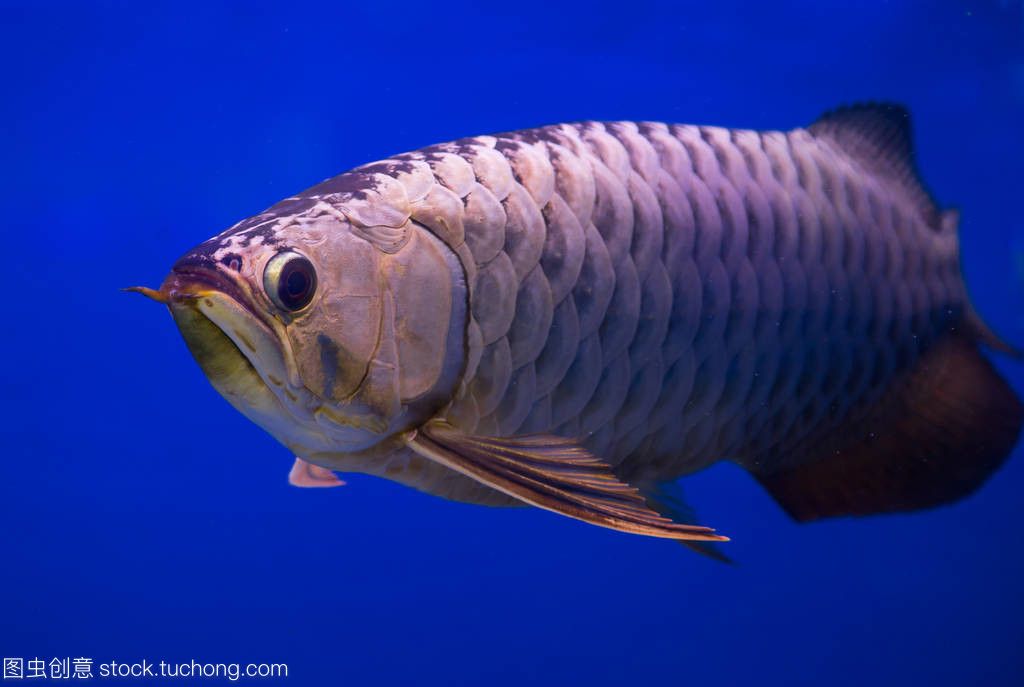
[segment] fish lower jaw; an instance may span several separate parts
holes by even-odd
[[[264,380],[250,359],[232,339],[215,323],[203,314],[193,302],[171,302],[170,310],[189,350],[214,389],[242,414],[275,436],[295,424],[287,408]]]
[[[172,302],[170,306],[171,313],[188,348],[204,373],[214,386],[233,396],[246,397],[244,391],[256,386],[266,387],[252,363],[239,347],[223,330],[207,317],[191,302]]]

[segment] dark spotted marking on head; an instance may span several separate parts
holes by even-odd
[[[418,151],[420,154],[419,159],[425,162],[443,162],[446,154],[445,151],[425,149],[422,151]]]
[[[464,137],[455,140],[451,143],[458,147],[470,147],[484,144],[479,137],[472,136],[470,137]]]
[[[401,159],[400,155],[398,159],[392,159],[368,164],[357,168],[354,171],[366,174],[380,174],[388,176],[392,176],[400,174],[411,174],[417,172],[417,167],[412,161]]]
[[[196,250],[202,249],[212,253],[229,244],[232,237],[243,236],[240,242],[243,247],[248,247],[256,237],[262,238],[264,243],[275,246],[283,241],[275,235],[276,230],[272,228],[278,219],[300,214],[314,207],[316,203],[315,199],[300,197],[289,197],[277,203],[263,212],[248,218],[202,244]]]
[[[216,262],[212,256],[221,246],[221,242],[216,238],[205,241],[180,259],[175,265],[176,268],[197,268],[216,269]]]
[[[282,241],[275,235],[274,220],[278,218],[268,211],[249,218],[205,242],[194,250],[213,253],[231,243],[231,239],[235,237],[241,237],[238,243],[243,247],[248,247],[256,237],[260,237],[267,245],[274,245]]]
[[[497,151],[502,153],[509,152],[515,152],[520,150],[528,144],[522,141],[508,138],[501,138],[496,141],[494,148]]]
[[[534,129],[517,132],[514,135],[516,139],[525,143],[547,143],[557,145],[564,145],[564,136],[554,127],[543,127],[538,129]]]
[[[371,173],[362,170],[344,173],[326,180],[303,192],[302,196],[307,198],[316,196],[320,197],[332,195],[344,196],[340,200],[366,200],[370,198],[369,193],[376,191],[379,187],[379,181],[373,177]]]
[[[277,234],[277,227],[273,221],[269,221],[259,226],[235,232],[234,235],[243,237],[240,243],[244,247],[249,247],[256,238],[261,238],[263,244],[271,246],[278,245],[284,241]]]
[[[450,152],[448,148],[443,144],[435,144],[416,151],[420,155],[421,159],[428,161],[439,161],[443,159],[445,154]]]
[[[235,272],[239,271],[242,264],[242,260],[241,256],[235,253],[228,253],[220,258],[219,262]]]
[[[316,204],[316,200],[311,198],[301,195],[285,199],[275,204],[270,208],[261,214],[268,216],[276,216],[280,217],[296,215],[300,214],[309,210]]]
[[[454,154],[467,159],[471,159],[477,157],[479,147],[488,147],[481,141],[474,138],[460,139],[444,146],[439,146],[437,150]]]
[[[506,138],[502,138],[497,141],[494,147],[495,150],[503,154],[518,151],[524,148],[527,144],[520,141]],[[521,186],[526,186],[517,166],[511,165],[511,172],[514,180]]]

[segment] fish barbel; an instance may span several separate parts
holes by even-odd
[[[564,124],[443,143],[357,168],[292,196],[197,246],[179,259],[159,291],[137,289],[167,304],[193,354],[217,392],[295,453],[291,482],[305,487],[342,485],[334,471],[375,474],[443,497],[490,505],[529,504],[598,525],[644,535],[702,542],[724,539],[665,496],[666,484],[723,459],[741,464],[798,520],[912,510],[953,501],[975,490],[1011,453],[1024,416],[1020,401],[978,349],[980,344],[1006,349],[973,312],[960,274],[956,211],[942,211],[921,184],[913,163],[908,113],[899,106],[869,104],[833,110],[806,129],[766,132],[642,122]]]

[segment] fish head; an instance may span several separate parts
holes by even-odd
[[[175,264],[160,290],[191,352],[215,389],[242,413],[302,457],[320,454],[359,454],[401,444],[404,435],[450,402],[464,369],[467,319],[465,280],[457,259],[448,247],[422,227],[406,219],[397,227],[363,227],[328,206],[292,216],[259,215],[192,249]]]

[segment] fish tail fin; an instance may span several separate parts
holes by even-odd
[[[801,451],[801,456],[782,469],[764,472],[752,464],[748,467],[782,507],[798,522],[828,517],[911,511],[955,502],[977,490],[1001,465],[1015,446],[1024,420],[1024,404],[977,347],[986,337],[960,331],[935,344],[879,401],[855,413],[840,426]]]
[[[959,328],[935,344],[874,403],[855,410],[840,425],[804,442],[782,467],[766,471],[758,467],[778,461],[748,461],[750,470],[790,515],[801,522],[826,517],[909,511],[950,503],[973,493],[1004,461],[1016,444],[1024,418],[1024,405],[980,350],[980,345],[1021,358],[1021,352],[998,337],[968,304]],[[957,235],[960,215],[956,208],[942,211],[918,175],[914,159],[909,112],[899,104],[867,103],[840,108],[826,114],[809,127],[810,134],[834,144],[867,169],[894,182],[918,208],[927,224],[940,234]]]

